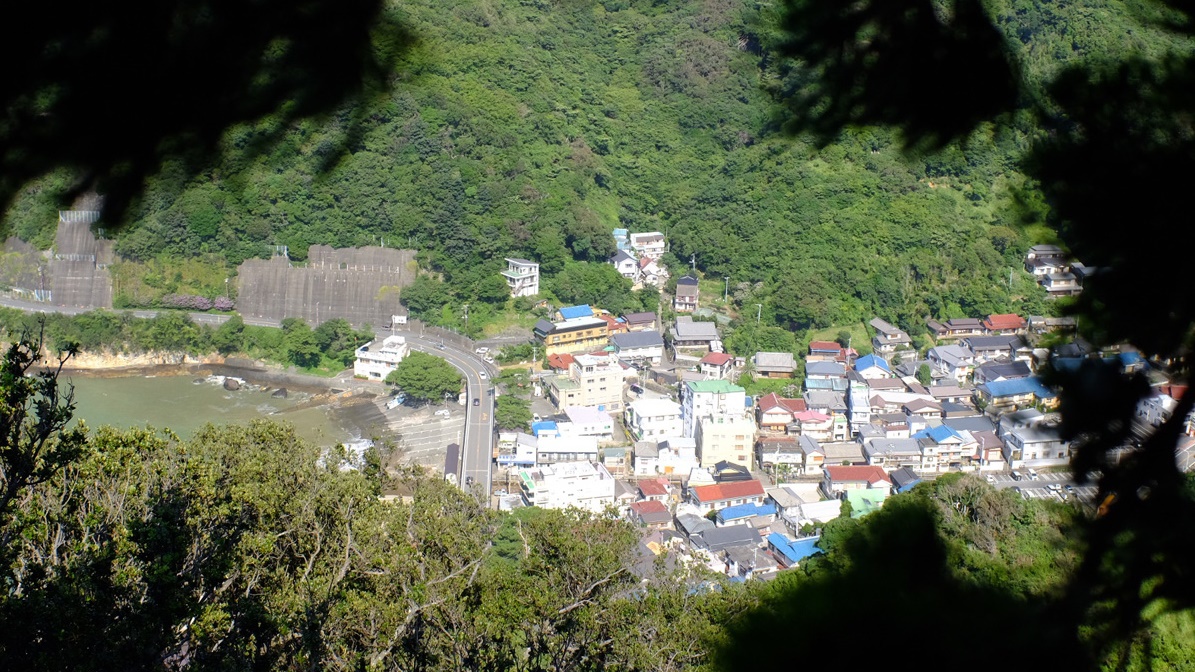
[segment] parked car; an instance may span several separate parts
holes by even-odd
[[[438,416],[444,417],[448,417],[450,416],[450,412],[446,409],[436,410],[435,415]]]
[[[1023,477],[1018,471],[1012,471],[1010,474],[1014,481],[1020,481],[1024,478]]]
[[[1027,470],[1030,480],[1038,480],[1040,476],[1034,469],[1031,468]]]
[[[489,348],[487,347],[480,347],[475,350],[475,354],[481,355],[485,355],[489,352]]]
[[[993,475],[989,474],[986,477],[986,481],[990,484],[994,484],[997,482],[996,481]]]
[[[532,416],[533,422],[538,422],[542,421],[542,419],[540,415],[534,412]]]

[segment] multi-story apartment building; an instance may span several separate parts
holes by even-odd
[[[700,418],[697,426],[696,435],[699,461],[702,467],[711,467],[722,461],[728,461],[748,468],[752,467],[755,436],[755,423],[750,419],[742,414],[736,416],[720,415]]]
[[[630,248],[636,252],[639,257],[646,257],[654,259],[658,259],[663,256],[666,250],[666,243],[664,235],[660,232],[647,232],[643,233],[633,233],[629,235]]]
[[[599,317],[586,316],[566,319],[556,322],[550,322],[546,320],[539,320],[534,327],[533,332],[536,338],[543,344],[545,357],[565,353],[590,352],[604,348],[609,342],[609,324]]]
[[[570,406],[592,406],[601,411],[620,410],[622,405],[624,370],[617,360],[609,356],[589,355],[576,355],[567,372],[545,377],[544,380],[549,399],[553,402],[559,412]]]
[[[504,259],[508,264],[508,270],[501,272],[507,282],[513,297],[533,296],[539,293],[539,264],[528,260],[513,258]]]
[[[354,375],[372,380],[384,380],[408,354],[409,350],[404,337],[398,336],[388,336],[380,343],[370,341],[356,350],[356,357],[354,365]]]
[[[636,441],[645,440],[660,441],[666,438],[683,436],[682,410],[680,405],[668,399],[639,399],[627,405],[624,415],[625,426]]]
[[[719,417],[732,418],[743,417],[747,411],[745,389],[724,380],[688,381],[682,389],[682,415],[684,436],[694,438],[699,420],[705,417]]]
[[[527,505],[561,509],[573,506],[598,513],[613,504],[616,490],[615,480],[601,463],[582,461],[557,464],[519,471],[520,490]]]

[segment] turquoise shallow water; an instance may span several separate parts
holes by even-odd
[[[224,424],[244,423],[259,417],[292,423],[301,436],[320,445],[330,445],[353,439],[354,431],[343,426],[328,403],[311,404],[311,394],[291,392],[287,399],[274,398],[260,387],[249,385],[237,391],[224,390],[217,378],[206,378],[196,384],[194,376],[174,376],[111,378],[64,375],[75,387],[76,419],[82,419],[91,428],[107,425],[120,428],[142,427],[169,428],[185,440],[207,423]]]

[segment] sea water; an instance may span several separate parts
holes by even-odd
[[[286,398],[270,396],[273,389],[247,384],[236,390],[225,390],[222,377],[212,376],[201,378],[184,375],[137,377],[95,377],[63,374],[63,380],[74,385],[75,419],[84,421],[91,428],[107,425],[118,428],[151,427],[158,429],[169,428],[183,439],[188,439],[206,424],[238,424],[261,418],[291,423],[299,435],[319,445],[331,445],[355,439],[361,432],[346,423],[329,401],[313,400],[313,394],[291,391]]]

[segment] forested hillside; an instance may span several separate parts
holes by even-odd
[[[783,134],[784,111],[770,95],[802,86],[775,52],[780,37],[771,5],[738,0],[559,2],[515,0],[392,3],[389,11],[412,30],[419,42],[392,77],[393,91],[368,109],[345,109],[331,119],[298,123],[261,157],[252,153],[271,121],[228,131],[221,165],[189,183],[167,164],[118,233],[118,252],[134,260],[218,255],[233,264],[282,243],[301,261],[309,244],[413,246],[450,284],[431,300],[474,299],[508,254],[538,259],[549,279],[576,261],[603,261],[612,251],[611,229],[664,230],[672,245],[674,267],[695,262],[709,276],[750,284],[737,294],[741,306],[761,303],[769,321],[788,328],[842,324],[878,313],[907,325],[924,316],[1048,311],[1038,288],[1018,270],[1027,244],[1048,238],[1046,206],[1017,165],[1034,131],[1027,117],[984,127],[967,141],[932,154],[902,153],[898,139],[885,130],[848,131],[824,149]],[[1177,46],[1132,17],[1146,10],[1107,1],[1041,3],[1004,0],[989,4],[1023,53],[1024,77],[1036,83],[1074,59],[1098,60],[1128,50],[1154,55]],[[10,224],[19,235],[45,246],[51,241],[54,205],[45,197],[70,176],[56,173],[34,186],[9,209]],[[346,137],[350,118],[366,118],[361,134]]]

